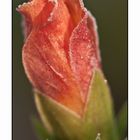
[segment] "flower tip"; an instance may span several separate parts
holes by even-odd
[[[28,1],[30,2],[25,2],[22,4],[18,5],[18,7],[16,9],[17,11],[23,14],[28,14],[32,11],[30,11],[30,7],[32,7],[33,3],[33,1]]]
[[[16,11],[20,12],[22,5],[23,4],[19,4],[17,8],[16,6]]]

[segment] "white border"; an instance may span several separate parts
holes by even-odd
[[[129,0],[129,140],[140,140],[140,0]]]
[[[140,0],[129,0],[129,140],[139,140],[140,138],[140,85]],[[11,51],[11,0],[2,0],[0,6],[0,140],[11,140],[11,103]]]
[[[0,3],[0,140],[11,140],[11,106],[11,84],[11,0],[2,0]]]

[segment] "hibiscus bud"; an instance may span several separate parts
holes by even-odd
[[[99,84],[101,79],[101,87],[107,91],[108,104],[111,106],[111,100],[109,95],[109,91],[102,74],[99,74],[99,82],[98,77],[96,78],[96,72],[102,73],[100,66],[100,56],[98,38],[97,32],[97,28],[95,20],[89,12],[84,6],[82,0],[33,0],[29,2],[22,5],[17,9],[24,17],[24,23],[25,41],[22,52],[23,62],[26,74],[34,88],[38,91],[36,98],[37,107],[42,110],[43,106],[45,106],[45,113],[47,111],[48,119],[55,131],[56,125],[60,126],[60,130],[59,134],[56,134],[60,139],[65,140],[69,139],[70,140],[86,140],[86,137],[90,136],[92,133],[86,133],[86,128],[90,132],[92,129],[95,130],[92,137],[97,136],[97,130],[102,131],[103,128],[108,134],[112,127],[113,123],[112,118],[112,113],[108,114],[108,116],[111,117],[111,122],[109,122],[107,129],[104,129],[103,123],[105,124],[107,120],[101,120],[101,124],[97,120],[96,115],[100,113],[96,112],[91,105],[92,101],[98,109],[99,104],[100,98],[95,96],[100,96]],[[93,83],[97,86],[93,97],[91,96]],[[90,122],[94,124],[95,119],[96,121],[98,130],[93,127],[88,127],[91,125]],[[104,140],[109,137],[103,132]],[[86,120],[86,123],[85,123],[81,122],[82,119]],[[79,135],[80,128],[83,135]],[[45,105],[41,98],[45,99]],[[55,115],[52,113],[56,112],[57,120]],[[65,133],[62,138],[60,134]],[[110,112],[112,112],[112,108],[109,108]],[[110,134],[112,139],[114,135]],[[83,129],[81,129],[81,123],[82,125]],[[97,98],[97,103],[95,98],[95,97]],[[108,107],[106,112],[108,113]],[[65,129],[69,130],[61,131]],[[99,110],[102,111],[101,107]],[[62,124],[62,119],[63,121],[63,127]]]
[[[94,19],[91,15],[83,6],[82,2],[78,0],[74,0],[72,3],[70,0],[34,0],[19,6],[18,11],[23,14],[25,21],[25,27],[26,33],[25,38],[25,43],[23,47],[23,64],[27,75],[34,88],[38,89],[44,96],[48,96],[63,105],[82,116],[83,110],[85,105],[92,76],[94,72],[100,65],[100,60],[98,44],[98,38],[96,28],[96,24]]]

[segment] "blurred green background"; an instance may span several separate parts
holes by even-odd
[[[100,41],[100,45],[103,69],[111,88],[112,94],[115,104],[115,108],[116,114],[121,106],[127,98],[127,0],[84,0],[86,6],[92,13],[95,17],[97,21]],[[35,136],[33,128],[31,122],[31,116],[38,113],[36,111],[33,99],[32,88],[24,72],[22,64],[21,54],[23,43],[23,36],[21,28],[21,18],[20,14],[16,11],[16,7],[26,1],[24,0],[13,0],[13,140],[37,140]]]

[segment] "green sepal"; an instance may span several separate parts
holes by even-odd
[[[128,123],[128,104],[129,103],[125,102],[122,107],[119,113],[118,114],[117,119],[118,123],[118,127],[119,133],[121,137],[121,139],[125,139],[124,138],[126,134],[127,129],[128,125],[127,127]]]
[[[35,100],[37,100],[36,105],[39,106],[41,105],[43,107],[38,107],[43,110],[42,111],[49,121],[53,129],[54,135],[55,135],[57,140],[82,140],[81,134],[83,134],[84,133],[79,131],[81,131],[81,121],[80,117],[76,114],[75,114],[69,110],[65,107],[51,99],[52,98],[45,97],[45,98],[41,95],[37,93],[36,95],[35,93]],[[40,115],[42,115],[41,113]]]
[[[86,128],[88,131],[87,136],[90,137],[88,140],[95,139],[95,135],[96,137],[98,133],[99,134],[101,135],[101,140],[119,140],[119,138],[115,121],[113,108],[113,104],[112,99],[110,94],[110,90],[107,83],[106,79],[105,79],[103,74],[102,71],[98,70],[96,70],[92,80],[89,92],[88,103],[87,101],[86,111],[84,115],[85,122],[86,126]]]
[[[107,84],[105,79],[104,78],[102,71],[98,70],[97,69],[93,75],[93,77],[91,83],[87,101],[84,112],[83,111],[83,116],[79,116],[75,113],[70,110],[59,103],[48,97],[45,97],[41,94],[36,91],[35,95],[35,99],[38,110],[43,121],[44,122],[49,122],[44,124],[46,127],[51,126],[52,131],[53,135],[55,135],[56,140],[95,140],[99,132],[101,136],[101,140],[119,140],[116,126],[114,117],[112,99],[110,95],[110,91]],[[44,121],[44,117],[46,121]]]

